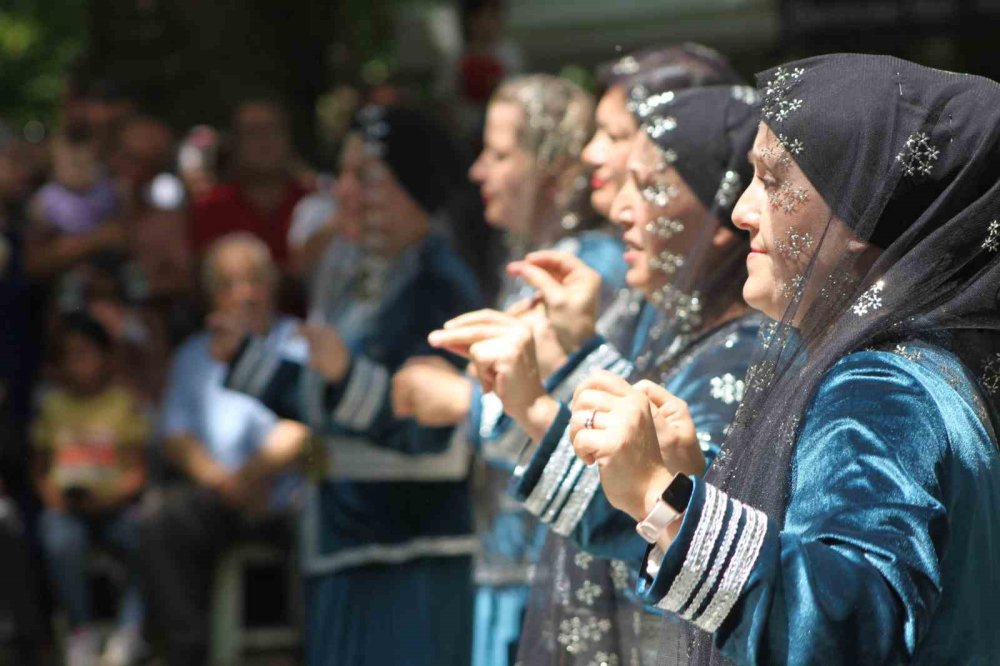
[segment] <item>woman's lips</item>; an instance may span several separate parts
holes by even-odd
[[[598,190],[602,188],[607,184],[607,180],[599,176],[596,173],[591,176],[591,186],[593,190]]]

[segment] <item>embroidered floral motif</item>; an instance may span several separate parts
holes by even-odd
[[[588,666],[619,666],[620,662],[618,655],[615,654],[598,651],[595,655],[593,660],[589,662]]]
[[[565,647],[566,651],[574,655],[579,654],[587,649],[594,643],[602,638],[611,628],[611,622],[607,619],[598,619],[591,617],[584,618],[577,616],[561,621],[559,627],[558,642]]]
[[[602,591],[601,588],[590,580],[585,580],[582,586],[577,590],[575,595],[578,600],[588,606],[592,606],[597,598],[601,595]]]
[[[860,316],[864,316],[881,308],[883,303],[881,294],[884,288],[884,280],[879,280],[874,284],[864,293],[859,298],[852,308],[855,315]]]
[[[821,288],[820,295],[823,299],[842,298],[853,292],[857,282],[856,278],[850,275],[842,273],[835,273],[828,276],[823,287]]]
[[[634,74],[639,71],[640,66],[636,58],[631,55],[626,55],[617,61],[612,68],[612,73],[617,76],[626,76]]]
[[[801,275],[796,275],[789,280],[782,283],[781,290],[781,295],[785,298],[790,300],[796,297],[801,291],[804,285],[804,277]]]
[[[776,373],[776,365],[774,360],[763,360],[755,364],[751,365],[748,369],[745,380],[745,387],[758,389],[768,385],[774,380]]]
[[[630,576],[627,564],[619,560],[612,560],[610,565],[611,571],[610,575],[614,588],[619,591],[624,591],[629,589],[629,578]]]
[[[674,198],[679,194],[679,190],[673,185],[656,184],[643,187],[641,193],[646,201],[654,204],[659,207],[664,207]]]
[[[651,269],[662,272],[668,275],[672,275],[685,264],[685,259],[683,255],[664,250],[658,256],[650,258],[649,265]]]
[[[743,400],[745,388],[744,380],[738,380],[733,374],[727,373],[719,377],[714,377],[710,380],[712,397],[726,404],[732,404]]]
[[[681,291],[671,284],[666,284],[653,294],[652,299],[655,304],[668,313],[673,315],[679,322],[679,329],[681,333],[688,333],[698,328],[701,324],[701,309],[700,292],[694,292],[690,294]]]
[[[782,256],[793,260],[798,259],[803,252],[812,248],[814,244],[813,238],[808,232],[800,233],[793,229],[789,229],[787,233],[787,240],[778,240],[775,244],[777,252]]]
[[[584,551],[580,551],[575,554],[574,561],[577,567],[586,571],[595,558],[592,555]]]
[[[703,431],[697,431],[696,436],[698,440],[700,449],[704,452],[710,451],[711,437],[710,433]]]
[[[759,101],[759,95],[753,86],[737,85],[732,87],[732,98],[751,106]]]
[[[675,118],[671,116],[656,116],[644,123],[644,128],[647,134],[653,139],[658,139],[668,132],[675,130],[677,126],[677,122]]]
[[[682,232],[685,228],[683,223],[676,219],[665,217],[660,217],[647,224],[646,229],[647,232],[656,236],[663,240],[667,240]]]
[[[918,349],[911,349],[906,346],[898,343],[892,351],[896,354],[914,362],[919,361],[923,358],[922,352]]]
[[[982,244],[982,248],[990,252],[997,252],[1000,248],[1000,221],[994,220],[989,224],[987,237]]]
[[[793,214],[808,198],[808,193],[804,188],[792,186],[788,181],[783,181],[778,189],[773,189],[768,192],[768,199],[771,206],[776,209],[780,208],[785,214]]]
[[[922,132],[916,132],[908,137],[901,152],[897,155],[896,160],[902,164],[903,172],[906,176],[929,175],[933,168],[934,162],[939,158],[939,150],[930,143],[930,137]]]
[[[995,353],[987,359],[983,366],[981,381],[984,387],[990,394],[995,395],[1000,393],[1000,353]]]
[[[791,139],[779,133],[774,145],[769,145],[764,147],[759,150],[759,155],[765,162],[769,162],[772,169],[784,169],[790,166],[793,161],[792,156],[800,154],[803,150],[804,146],[802,141],[797,139]]]
[[[790,97],[791,90],[800,82],[804,69],[796,68],[789,70],[779,66],[771,79],[764,84],[762,111],[763,118],[782,122],[792,113],[800,109],[803,103],[801,99]]]
[[[718,190],[715,197],[715,202],[720,206],[724,208],[730,207],[735,201],[742,189],[742,182],[738,173],[729,169],[725,174],[722,179]]]

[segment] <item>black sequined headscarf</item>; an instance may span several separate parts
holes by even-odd
[[[772,216],[788,216],[789,229],[779,253],[798,261],[784,288],[788,304],[754,359],[740,412],[707,480],[733,497],[763,511],[779,527],[783,525],[798,426],[822,378],[835,362],[852,352],[915,339],[928,340],[952,350],[978,378],[989,421],[995,426],[1000,392],[1000,174],[1000,86],[989,79],[934,70],[892,57],[842,54],[816,57],[765,71],[758,76],[763,122],[773,139],[764,158],[779,173],[794,162],[824,201],[810,201],[806,186],[790,177],[772,186],[769,195]],[[726,664],[709,635],[682,625],[664,623],[660,664]],[[867,242],[878,251],[862,251]]]

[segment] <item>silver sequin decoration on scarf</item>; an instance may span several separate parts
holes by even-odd
[[[762,117],[779,122],[784,121],[790,114],[800,109],[803,103],[801,99],[792,97],[790,93],[799,82],[805,70],[801,68],[789,70],[779,66],[775,72],[773,77],[765,84],[763,97],[762,112]]]
[[[736,171],[729,170],[724,174],[715,197],[715,201],[721,208],[730,208],[742,190],[742,181],[739,175]]]
[[[881,308],[883,304],[882,296],[881,295],[884,288],[884,281],[880,280],[874,284],[864,293],[859,298],[852,308],[855,315],[860,316],[864,316]]]
[[[934,163],[939,157],[940,151],[930,143],[930,138],[926,133],[916,132],[908,137],[901,152],[896,157],[896,161],[902,164],[904,176],[929,175],[933,168]]]
[[[990,252],[997,252],[1000,248],[1000,221],[994,219],[988,226],[987,236],[982,245],[982,248]]]

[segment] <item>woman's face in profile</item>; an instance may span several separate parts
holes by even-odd
[[[591,203],[596,212],[606,218],[610,218],[612,202],[625,182],[628,158],[633,140],[638,132],[638,125],[634,116],[628,109],[625,89],[621,86],[613,86],[601,98],[595,113],[596,132],[583,150],[582,159],[591,171]]]
[[[750,234],[750,251],[747,258],[748,278],[743,290],[744,299],[752,307],[777,320],[782,318],[789,304],[801,293],[796,313],[804,313],[816,298],[824,292],[824,285],[845,250],[860,257],[864,253],[870,254],[874,247],[858,239],[849,226],[833,215],[830,208],[796,163],[794,157],[800,147],[782,143],[765,124],[761,122],[753,147],[748,156],[754,167],[754,178],[735,206],[732,217],[735,224]]]
[[[479,186],[487,222],[496,227],[516,233],[529,233],[535,222],[533,218],[541,187],[538,168],[534,157],[521,145],[519,134],[524,118],[524,112],[516,104],[505,102],[496,102],[489,105],[484,133],[484,148],[469,171],[470,179]]]

